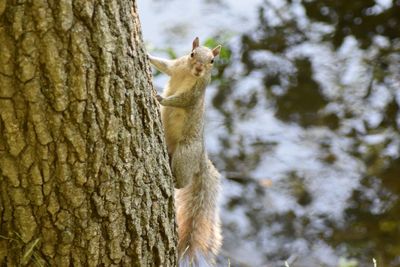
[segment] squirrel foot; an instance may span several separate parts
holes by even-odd
[[[163,97],[157,94],[156,97],[157,101],[160,102],[163,100]]]

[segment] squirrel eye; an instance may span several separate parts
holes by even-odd
[[[194,52],[191,52],[190,56],[193,58],[194,56]]]
[[[214,59],[211,59],[210,63],[212,63],[210,64],[214,63]]]

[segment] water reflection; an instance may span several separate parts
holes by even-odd
[[[280,17],[287,17],[276,25],[270,25],[268,17],[267,6],[260,8],[260,24],[255,32],[242,36],[242,53],[243,75],[257,79],[261,76],[263,89],[241,88],[244,94],[232,99],[230,92],[226,95],[236,106],[214,103],[223,115],[241,113],[232,121],[236,126],[230,135],[222,138],[224,149],[237,148],[235,155],[220,153],[226,164],[225,169],[237,173],[245,172],[245,182],[237,177],[226,176],[232,181],[241,184],[241,193],[227,201],[226,207],[229,213],[241,208],[245,210],[248,224],[240,230],[244,232],[239,238],[254,236],[256,247],[262,250],[265,262],[276,262],[296,255],[295,266],[334,266],[338,260],[334,255],[357,258],[361,267],[370,264],[372,257],[376,257],[382,266],[400,266],[399,181],[400,169],[399,146],[399,71],[393,66],[399,63],[399,57],[396,53],[399,46],[399,35],[386,28],[391,26],[381,19],[382,15],[366,15],[366,10],[377,3],[356,2],[335,4],[331,2],[315,1],[302,6],[310,23],[306,28],[312,28],[312,23],[326,23],[324,13],[336,15],[335,27],[327,33],[307,32],[298,24],[296,16],[289,12],[278,10]],[[399,0],[383,11],[391,22],[399,26],[398,17],[392,13],[399,10]],[[392,41],[383,48],[372,42],[375,27],[382,27],[379,38]],[[272,130],[270,121],[262,118],[264,112],[273,112],[276,118],[285,123]],[[264,175],[273,181],[267,189],[248,181],[265,179]],[[328,54],[308,52],[316,47],[329,47],[331,43],[336,49],[330,48]],[[225,87],[238,88],[237,77],[229,84],[219,88],[219,99]],[[368,24],[370,32],[359,31],[359,23]],[[264,127],[250,125],[247,118],[255,118],[253,124],[263,123]],[[260,108],[260,99],[264,99],[267,104]],[[257,139],[256,143],[270,145],[254,146],[253,139]],[[234,217],[228,229],[235,225]],[[346,50],[354,55],[343,54]],[[369,64],[376,59],[379,63]],[[320,36],[315,43],[315,35]],[[282,66],[275,66],[280,61]]]
[[[219,65],[208,97],[207,126],[207,146],[215,163],[224,174],[223,218],[225,244],[220,264],[226,266],[229,259],[233,266],[283,266],[286,259],[294,266],[338,266],[339,258],[356,259],[359,266],[373,266],[372,257],[376,258],[379,266],[400,266],[400,118],[399,114],[400,96],[400,33],[400,1],[280,1],[265,1],[253,16],[258,18],[258,22],[251,30],[229,40],[225,45],[232,53],[230,61],[224,61]],[[216,39],[224,40],[224,35],[216,35]],[[230,28],[226,25],[219,32]]]

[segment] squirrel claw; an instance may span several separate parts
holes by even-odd
[[[159,101],[157,102],[161,102],[163,99],[163,97],[159,95],[156,95],[156,99]]]

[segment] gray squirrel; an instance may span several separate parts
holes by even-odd
[[[178,233],[179,237],[178,246],[178,252],[181,266],[185,265],[195,266],[214,265],[216,256],[221,246],[222,240],[219,213],[217,203],[220,190],[220,175],[208,157],[204,142],[204,120],[205,104],[204,100],[206,88],[211,79],[211,72],[215,57],[219,55],[221,49],[220,45],[212,49],[199,45],[199,39],[197,36],[193,42],[191,53],[173,60],[164,59],[148,55],[151,63],[160,71],[171,76],[161,96],[157,94],[157,99],[161,105],[161,116],[163,124],[172,173],[175,179],[175,188],[176,186],[175,200],[177,211]]]

